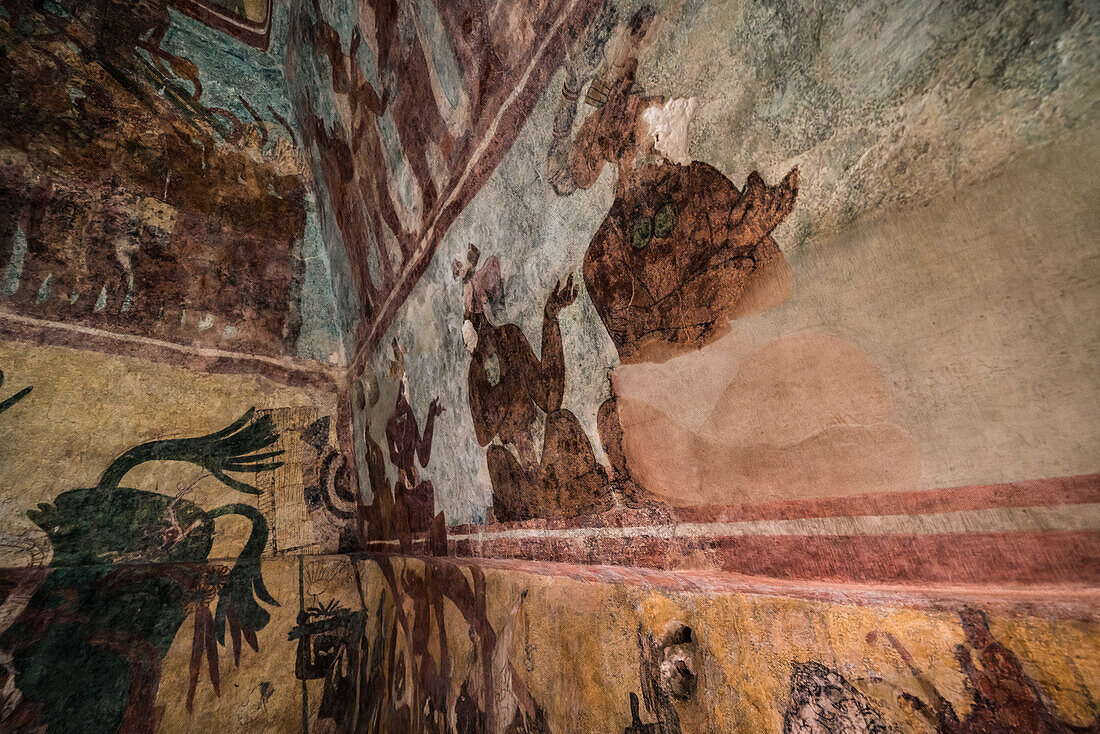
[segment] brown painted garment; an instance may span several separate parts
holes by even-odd
[[[607,102],[586,120],[577,135],[570,160],[573,182],[582,189],[594,184],[606,163],[616,163],[619,169],[614,203],[584,256],[584,277],[589,294],[624,363],[650,360],[650,352],[700,347],[716,335],[736,308],[750,278],[768,262],[783,257],[769,233],[792,211],[799,186],[797,169],[791,170],[778,186],[768,186],[756,171],[750,174],[743,192],[713,166],[696,161],[684,166],[650,154],[651,146],[642,147],[637,130],[643,110],[664,100],[633,92],[637,61],[631,59],[610,91]]]
[[[399,476],[394,488],[394,505],[399,531],[403,520],[407,520],[409,532],[423,532],[428,530],[434,515],[434,490],[431,481],[419,479],[415,464],[417,458],[421,467],[426,467],[430,459],[435,419],[442,411],[437,400],[432,400],[422,435],[410,405],[403,394],[399,394],[394,411],[387,424],[386,431],[389,447],[390,460],[398,470]]]
[[[589,440],[573,413],[561,408],[565,383],[564,357],[557,311],[566,304],[553,302],[564,295],[559,289],[551,298],[544,315],[542,338],[542,360],[536,357],[523,332],[515,325],[492,326],[483,314],[469,314],[479,334],[468,375],[469,400],[478,443],[484,447],[497,437],[516,448],[516,455],[503,445],[489,446],[487,458],[494,495],[494,514],[499,522],[541,517],[568,517],[602,511],[611,507],[605,470],[597,463]],[[541,460],[536,457],[531,433],[540,410],[547,414]]]

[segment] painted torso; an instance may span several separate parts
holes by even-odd
[[[523,334],[512,323],[481,329],[471,365],[470,388],[479,392],[486,422],[495,429],[493,433],[506,443],[517,443],[517,438],[522,442],[521,434],[527,434],[537,415],[535,399],[530,392],[534,387],[524,375],[521,358],[531,350]]]

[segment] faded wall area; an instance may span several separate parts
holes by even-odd
[[[8,1],[0,12],[0,371],[0,730],[19,732],[685,732],[1100,732],[1100,426],[1098,422],[1097,88],[1100,20],[1092,3],[697,0],[153,0],[91,3]]]

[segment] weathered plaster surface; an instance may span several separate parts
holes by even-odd
[[[1098,439],[1092,414],[1097,398],[1093,373],[1096,272],[1093,239],[1095,116],[1092,69],[1098,64],[1092,9],[1075,3],[1042,7],[1023,3],[998,6],[867,4],[805,8],[790,4],[687,3],[670,11],[655,41],[643,51],[638,81],[650,92],[700,100],[691,132],[691,154],[736,178],[757,167],[769,180],[797,162],[803,183],[792,216],[775,234],[791,271],[792,295],[781,305],[733,322],[732,333],[701,351],[668,362],[617,367],[613,347],[584,292],[561,316],[567,377],[564,403],[579,419],[600,455],[595,419],[613,370],[624,394],[662,407],[673,421],[696,427],[721,392],[730,360],[781,337],[808,331],[851,342],[879,373],[898,428],[911,438],[919,455],[919,472],[886,489],[925,488],[1092,472]],[[436,460],[431,470],[438,504],[451,522],[478,521],[491,501],[483,450],[473,442],[464,372],[469,361],[461,341],[462,296],[448,263],[463,258],[468,242],[500,258],[505,296],[496,321],[518,324],[538,351],[541,298],[578,265],[611,199],[615,172],[606,169],[595,187],[562,198],[547,185],[544,160],[558,94],[556,82],[538,103],[509,153],[453,226],[372,361],[375,376],[389,371],[391,338],[402,341],[414,409],[420,416],[436,396],[449,409],[436,428]],[[384,393],[373,424],[378,442],[391,402]],[[758,418],[772,423],[785,417],[765,411]]]
[[[364,613],[365,648],[350,653],[341,679],[361,686],[337,689],[332,679],[306,681],[309,731],[348,725],[355,703],[368,731],[407,731],[418,718],[429,731],[505,731],[584,732],[631,731],[630,693],[640,698],[640,720],[661,732],[787,731],[783,718],[798,711],[793,672],[815,662],[849,683],[864,706],[864,715],[846,721],[849,731],[878,720],[890,731],[921,732],[949,731],[918,714],[902,693],[927,702],[938,692],[966,723],[964,731],[984,731],[969,679],[955,660],[961,650],[979,656],[959,622],[966,603],[934,609],[911,608],[882,597],[874,607],[850,602],[815,602],[758,594],[673,592],[600,580],[583,581],[546,573],[465,566],[448,561],[380,557],[354,562],[342,558],[310,559],[300,568],[288,560],[266,561],[264,571],[284,603],[273,619],[292,626],[299,578],[306,607],[338,600],[347,612]],[[1014,612],[988,611],[989,631],[1045,700],[1050,714],[1064,725],[1092,726],[1100,658],[1094,621],[1071,621]],[[242,659],[241,671],[229,670],[236,697],[214,699],[190,720],[205,726],[266,726],[275,731],[300,731],[300,682],[293,679],[294,646],[270,636],[260,638],[263,659]],[[647,645],[673,627],[690,627],[693,642],[687,656],[697,687],[685,700],[662,694],[679,722],[675,727],[645,704],[645,685],[660,685],[660,674],[643,659]],[[483,674],[495,693],[499,724],[470,717],[471,703],[485,709],[488,696],[476,692]],[[317,714],[318,702],[338,690],[347,691],[336,723]],[[1009,668],[988,669],[990,694],[1017,682],[1004,677]],[[265,708],[258,704],[257,680],[267,681],[275,689]],[[166,666],[180,665],[187,651],[174,648]],[[829,707],[810,695],[809,715]],[[165,721],[187,721],[183,711]],[[170,712],[180,703],[164,698]],[[173,722],[164,731],[185,730]]]
[[[283,75],[287,8],[277,3],[268,48],[255,48],[156,1],[145,8],[120,4],[101,19],[79,6],[5,3],[3,38],[9,93],[5,100],[3,242],[0,246],[0,311],[65,326],[80,325],[245,353],[283,354],[337,365],[345,360],[328,256],[321,234],[316,202],[290,121],[289,97]],[[52,85],[39,86],[36,74],[54,68]],[[267,249],[269,261],[257,261],[250,249]],[[59,42],[58,27],[72,40]]]
[[[16,731],[555,732],[1094,732],[1098,725],[1100,517],[1097,307],[1097,15],[1092,3],[697,1],[274,2],[267,49],[256,48],[155,0],[102,5],[136,35],[123,50],[49,34],[59,6],[10,0],[0,15],[6,79],[0,245],[0,729]],[[217,303],[219,307],[166,319],[144,303]],[[51,88],[36,74],[54,64],[71,84]],[[107,309],[84,292],[102,275]],[[160,40],[143,24],[169,18]],[[133,273],[134,313],[122,306]]]

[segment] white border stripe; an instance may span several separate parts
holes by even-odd
[[[618,527],[591,527],[560,529],[521,528],[447,536],[449,540],[491,541],[497,539],[581,539],[593,537],[657,537],[669,539],[679,536],[696,537],[759,536],[777,535],[798,536],[858,536],[926,534],[967,534],[993,532],[1062,531],[1079,531],[1100,530],[1100,504],[1064,505],[982,509],[929,514],[857,516],[779,520],[757,520],[740,522],[682,523],[675,525]]]

